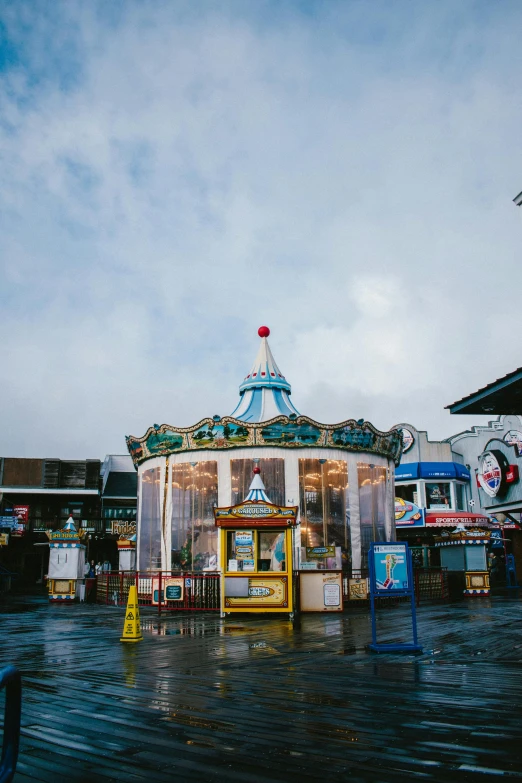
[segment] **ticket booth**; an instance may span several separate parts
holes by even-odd
[[[220,543],[222,584],[221,595],[221,614],[252,612],[258,613],[267,612],[292,614],[294,610],[293,570],[294,533],[297,522],[297,507],[283,507],[272,504],[266,494],[257,466],[249,493],[244,502],[232,507],[214,509],[215,523],[219,529]]]
[[[446,567],[448,571],[450,593],[460,592],[469,597],[489,595],[490,591],[489,573],[487,567],[486,548],[490,540],[491,531],[482,530],[456,530],[451,533],[443,534],[435,540],[435,546],[440,549],[442,567]]]

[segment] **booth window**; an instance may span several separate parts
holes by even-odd
[[[228,531],[227,536],[227,560],[226,567],[227,571],[236,570],[242,572],[286,572],[286,539],[284,531],[253,531]],[[247,532],[251,533],[251,542],[246,546],[238,538],[238,534],[243,536]],[[233,569],[231,563],[235,563]],[[245,551],[250,548],[250,552]]]
[[[443,510],[451,510],[451,498],[450,483],[426,483],[425,487],[426,491],[426,509]]]
[[[274,505],[285,505],[285,487],[284,458],[261,458],[256,464],[260,468],[262,480],[268,497]],[[247,496],[252,482],[254,463],[252,459],[232,459],[231,464],[232,498],[232,506],[241,503]]]
[[[368,551],[371,542],[386,541],[385,523],[386,489],[387,468],[370,464],[358,463],[359,504],[361,529],[361,567],[366,569],[368,562]]]
[[[218,532],[214,522],[213,509],[218,500],[217,461],[203,461],[195,463],[181,463],[172,465],[172,505],[171,528],[171,568],[175,570],[206,571],[217,571]]]
[[[306,559],[306,547],[329,546],[340,547],[343,564],[350,565],[351,559],[350,514],[349,516],[347,463],[343,460],[322,460],[311,458],[299,460],[299,481],[302,558]]]
[[[140,497],[141,507],[139,553],[139,569],[144,571],[154,569],[161,568],[161,528],[160,505],[161,492],[160,481],[160,467],[145,470],[141,477],[141,486]]]
[[[418,497],[418,483],[407,484],[399,483],[395,483],[395,497],[400,498],[406,501],[414,504],[419,506]]]

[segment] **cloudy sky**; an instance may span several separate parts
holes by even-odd
[[[444,406],[520,365],[518,296],[521,280],[522,211],[511,200],[522,189],[521,2],[367,0],[191,2],[32,2],[5,0],[0,6],[0,456],[88,458],[125,452],[124,435],[141,435],[152,422],[189,425],[208,415],[231,413],[236,404],[238,385],[250,368],[258,347],[257,327],[268,324],[273,355],[292,385],[296,408],[324,423],[364,417],[382,429],[407,421],[438,439],[485,420],[450,416]]]

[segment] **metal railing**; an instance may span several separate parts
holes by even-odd
[[[422,601],[431,600],[435,600],[448,601],[450,597],[447,568],[445,567],[423,567],[414,569],[415,592],[418,606]]]
[[[124,571],[99,574],[96,579],[96,600],[100,604],[126,605],[130,585],[136,585],[138,594],[138,602],[140,606],[151,606],[157,608],[158,613],[166,611],[220,611],[220,575],[216,573],[157,571],[138,572]],[[180,584],[182,597],[178,600],[169,598],[169,593],[165,588],[170,584],[166,581],[173,578],[183,581]]]
[[[0,670],[0,691],[5,687],[6,692],[4,716],[4,727],[2,749],[0,760],[0,783],[11,783],[15,774],[19,749],[20,726],[21,718],[21,678],[20,673],[13,665]]]

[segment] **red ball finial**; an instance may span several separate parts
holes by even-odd
[[[270,329],[266,326],[261,326],[258,330],[258,335],[263,338],[264,337],[268,337],[270,334]]]
[[[257,475],[258,473],[259,475],[261,471],[259,467],[257,466],[253,468],[253,473]]]

